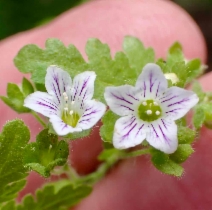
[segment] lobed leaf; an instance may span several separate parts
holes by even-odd
[[[30,138],[29,129],[24,125],[23,121],[19,120],[9,121],[3,128],[3,130],[0,136],[0,159],[1,157],[0,166],[0,203],[3,203],[12,199],[16,197],[18,192],[25,186],[26,181],[25,179],[27,175],[27,169],[23,166],[22,159],[23,161],[24,148],[27,144]]]
[[[55,135],[48,133],[48,129],[45,129],[39,133],[36,139],[36,142],[31,143],[26,146],[25,151],[23,162],[24,162],[25,166],[37,172],[41,175],[45,177],[51,176],[50,175],[50,171],[56,166],[61,166],[65,164],[67,160],[69,154],[69,150],[68,145],[65,141],[61,140],[62,141],[58,141],[58,137]]]
[[[46,185],[43,189],[39,190],[37,190],[36,195],[36,199],[33,198],[32,195],[28,195],[22,200],[22,204],[17,205],[16,210],[41,210],[39,209],[46,210],[52,210],[67,209],[67,210],[71,207],[72,207],[82,200],[82,199],[90,194],[92,190],[92,188],[88,186],[84,185],[76,187],[68,180],[61,180],[57,182],[56,182]]]

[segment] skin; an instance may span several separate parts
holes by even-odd
[[[63,14],[47,25],[25,32],[16,35],[4,40],[0,44],[0,61],[1,65],[0,78],[0,94],[5,96],[6,90],[6,83],[11,82],[20,83],[23,76],[16,69],[12,61],[20,48],[27,44],[32,43],[37,44],[41,47],[44,47],[45,40],[50,37],[55,37],[60,39],[66,44],[73,43],[85,56],[84,47],[87,39],[91,37],[95,37],[109,44],[112,50],[112,55],[116,51],[121,49],[122,40],[125,35],[132,35],[136,36],[142,40],[146,46],[150,46],[155,49],[157,57],[165,57],[168,48],[173,42],[178,41],[183,45],[185,55],[188,59],[199,57],[204,63],[206,60],[206,46],[202,35],[199,29],[186,12],[171,2],[159,0],[150,0],[146,1],[142,0],[96,0],[78,7]],[[109,172],[105,178],[95,185],[94,189],[91,195],[82,201],[78,206],[73,209],[78,210],[110,210],[123,209],[121,210],[160,209],[166,210],[173,209],[210,209],[212,202],[211,196],[212,190],[212,144],[211,142],[212,132],[205,128],[201,129],[201,137],[193,145],[196,152],[183,164],[185,172],[182,178],[176,178],[165,175],[158,171],[152,165],[148,156],[144,156],[130,159],[119,163]],[[97,126],[93,131],[90,137],[70,143],[71,153],[71,163],[80,174],[85,174],[95,169],[98,163],[96,157],[102,148]],[[19,116],[0,101],[1,118],[0,123],[2,127],[6,120],[10,120],[18,117],[23,119],[29,126],[32,132],[31,140],[35,140],[35,135],[43,128],[30,116],[26,114]],[[29,177],[27,186],[20,195],[20,197],[28,192],[32,192],[43,183],[50,180],[44,180],[35,173],[31,173]],[[205,90],[212,90],[211,82],[212,75],[208,74],[199,79]]]

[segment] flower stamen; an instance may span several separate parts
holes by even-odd
[[[147,115],[151,115],[152,114],[152,110],[148,110],[146,111]]]
[[[138,113],[139,117],[141,120],[149,122],[157,120],[161,116],[162,110],[158,103],[159,102],[157,102],[153,100],[149,99],[150,100],[147,100],[141,103],[139,107],[138,108]]]

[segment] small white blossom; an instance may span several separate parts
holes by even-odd
[[[129,85],[125,85],[117,87],[106,87],[104,96],[107,103],[112,111],[121,117],[116,121],[114,130],[113,141],[114,147],[120,149],[126,149],[138,145],[145,139],[154,147],[168,154],[175,152],[178,146],[177,131],[177,125],[175,124],[175,120],[182,118],[192,107],[196,105],[199,99],[195,93],[175,86],[168,89],[167,81],[159,66],[155,64],[147,64],[138,78],[135,87]]]
[[[94,91],[94,83],[96,76],[94,72],[90,71],[86,71],[76,76],[73,81],[67,72],[55,66],[51,66],[47,68],[47,73],[45,79],[45,86],[48,93],[40,92],[38,91],[28,96],[25,100],[24,106],[29,108],[44,115],[44,116],[49,117],[54,129],[57,134],[62,136],[69,133],[78,132],[88,129],[94,126],[104,114],[107,107],[102,103],[92,99]]]

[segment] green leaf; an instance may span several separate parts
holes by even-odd
[[[179,144],[190,144],[194,141],[196,136],[196,132],[193,130],[185,126],[182,126],[178,125],[178,140]]]
[[[58,137],[56,135],[50,134],[48,133],[48,129],[45,129],[39,133],[37,137],[35,142],[28,144],[26,148],[25,149],[25,153],[23,161],[26,167],[28,167],[33,170],[37,172],[41,175],[45,177],[51,176],[50,175],[50,171],[56,166],[61,166],[65,164],[67,160],[69,154],[69,150],[68,145],[65,141],[61,140],[62,141],[58,141]]]
[[[182,163],[186,161],[187,159],[194,151],[190,144],[180,144],[179,146],[178,144],[178,148],[177,151],[169,156],[171,160],[172,160],[177,163]]]
[[[73,206],[80,202],[83,198],[87,196],[91,193],[92,189],[91,187],[85,185],[76,187],[72,185],[71,181],[65,180],[60,180],[60,181],[46,185],[42,190],[38,190],[36,193],[36,199],[35,199],[30,195],[25,196],[25,197],[22,202],[22,203],[17,206],[16,210],[48,210],[57,210],[68,209]]]
[[[200,129],[202,126],[205,120],[205,112],[202,106],[200,105],[198,106],[197,106],[194,112],[193,119],[192,118],[193,122],[193,123],[196,129]]]
[[[147,48],[146,50],[144,46],[142,43],[138,38],[130,36],[126,36],[124,39],[123,46],[123,48],[129,60],[130,66],[136,69],[137,75],[139,75],[140,74],[143,67],[148,63],[154,63],[155,61],[155,54],[153,49],[151,48]]]
[[[14,110],[19,113],[23,113],[30,112],[30,109],[27,108],[23,106],[25,97],[24,96],[20,89],[16,84],[8,83],[7,88],[7,96],[9,97],[1,96],[0,97],[4,103],[8,105],[8,106]]]
[[[25,178],[27,175],[27,171],[22,162],[24,152],[24,148],[27,144],[30,138],[29,129],[24,125],[23,121],[19,120],[9,121],[3,128],[3,130],[0,136],[0,160],[1,158],[0,165],[0,203],[2,203],[12,199],[16,197],[18,192],[24,187],[26,182]]]
[[[126,84],[134,85],[137,78],[137,75],[135,70],[130,67],[128,59],[124,53],[122,52],[117,52],[113,61],[110,54],[110,51],[108,45],[102,43],[97,39],[89,39],[86,45],[86,54],[88,55],[89,63],[89,68],[95,71],[97,75],[97,81],[96,79],[94,98],[96,98],[102,101],[104,101],[104,99],[103,95],[105,87],[110,86],[116,86]]]
[[[154,149],[152,149],[152,159],[151,159],[153,164],[157,169],[166,174],[167,174],[179,177],[182,176],[184,170],[183,169],[180,165],[176,163],[169,158],[169,155],[165,154],[164,153]]]
[[[21,49],[16,57],[15,56],[14,62],[16,66],[21,72],[26,73],[32,73],[32,79],[35,83],[40,84],[44,84],[44,81],[47,67],[51,65],[55,65],[59,66],[70,73],[71,77],[81,72],[89,69],[87,65],[82,56],[74,45],[70,45],[66,48],[60,40],[56,39],[48,39],[46,42],[46,49],[41,49],[35,45],[27,45]]]
[[[119,116],[115,114],[111,111],[109,111],[111,110],[107,111],[105,115],[104,115],[102,119],[103,125],[100,129],[100,134],[103,140],[103,141],[112,143],[113,135],[114,130],[115,122],[118,120]]]
[[[23,78],[22,83],[22,91],[25,97],[34,92],[34,89],[31,83],[25,78]]]
[[[3,210],[15,210],[15,203],[13,200],[8,202],[2,206],[0,206],[0,209]]]

